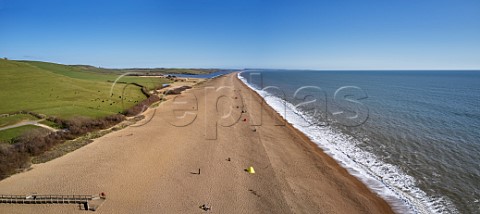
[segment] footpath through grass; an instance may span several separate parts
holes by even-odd
[[[44,129],[44,128],[33,125],[24,125],[26,126],[22,126],[14,128],[4,130],[0,131],[0,142],[5,142],[10,143],[12,139],[18,136],[27,131],[30,131],[36,129]],[[45,131],[49,131],[47,130],[45,129]]]
[[[13,115],[2,115],[0,118],[0,128],[3,127],[13,125],[18,123],[22,121],[32,121],[37,120],[39,119],[29,114],[15,114]]]

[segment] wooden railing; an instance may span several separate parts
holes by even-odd
[[[103,193],[99,195],[38,195],[34,194],[30,195],[0,195],[0,203],[17,204],[83,204],[85,210],[94,210],[97,208],[91,209],[88,202],[100,199],[105,200],[105,196]]]

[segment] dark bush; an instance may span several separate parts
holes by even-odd
[[[181,94],[182,91],[192,88],[191,86],[183,86],[179,87],[165,91],[164,94],[167,95],[172,95]]]
[[[164,92],[165,95],[174,94],[181,94],[183,90],[184,91],[188,89],[190,89],[193,87],[185,85],[183,86],[182,86],[172,89],[168,90]]]
[[[151,95],[150,97],[137,104],[131,108],[126,111],[125,110],[125,115],[128,116],[134,116],[139,114],[146,110],[150,105],[161,100],[160,99],[157,95]]]
[[[146,87],[142,87],[141,90],[141,91],[145,96],[150,97],[151,95]]]
[[[1,179],[5,178],[14,173],[17,169],[24,168],[27,163],[28,159],[28,155],[26,153],[18,152],[15,147],[7,144],[0,144],[0,179]]]
[[[0,144],[0,180],[12,174],[17,170],[22,168],[28,165],[29,157],[40,155],[54,146],[65,141],[74,139],[89,132],[108,128],[113,126],[124,120],[124,116],[119,114],[117,115],[112,115],[101,119],[75,118],[69,120],[65,120],[51,117],[47,119],[60,125],[64,130],[53,132],[46,132],[43,130],[35,130],[29,131],[14,140],[12,145],[4,144]]]
[[[29,114],[39,119],[43,119],[47,117],[45,115],[34,112],[22,110],[23,111],[18,111],[11,114]]]
[[[42,130],[37,129],[29,131],[28,131],[19,137],[15,139],[14,140],[14,146],[17,150],[18,152],[25,153],[32,155],[37,155],[44,151],[48,146],[45,141],[46,137],[46,136],[50,135]]]

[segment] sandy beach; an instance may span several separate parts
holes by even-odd
[[[0,194],[95,194],[106,192],[107,200],[95,213],[383,213],[392,213],[390,206],[345,170],[301,133],[288,124],[284,125],[279,115],[266,105],[258,95],[243,84],[234,73],[204,82],[185,92],[175,99],[171,98],[145,113],[147,118],[134,126],[114,132],[97,139],[92,143],[64,156],[43,164],[34,165],[30,171],[14,175],[0,182]],[[30,205],[0,204],[0,213],[86,213],[77,205]],[[198,207],[207,203],[212,209],[206,212]],[[255,175],[244,171],[248,166],[254,166]],[[186,111],[191,112],[184,118],[175,118]],[[230,111],[231,117],[221,117]],[[223,86],[231,87],[214,92]]]

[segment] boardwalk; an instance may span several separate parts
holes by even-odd
[[[96,210],[101,204],[105,200],[105,196],[103,194],[97,195],[37,195],[0,195],[0,203],[19,204],[83,204],[85,210]],[[90,203],[95,200],[99,203],[94,203],[92,207]]]

